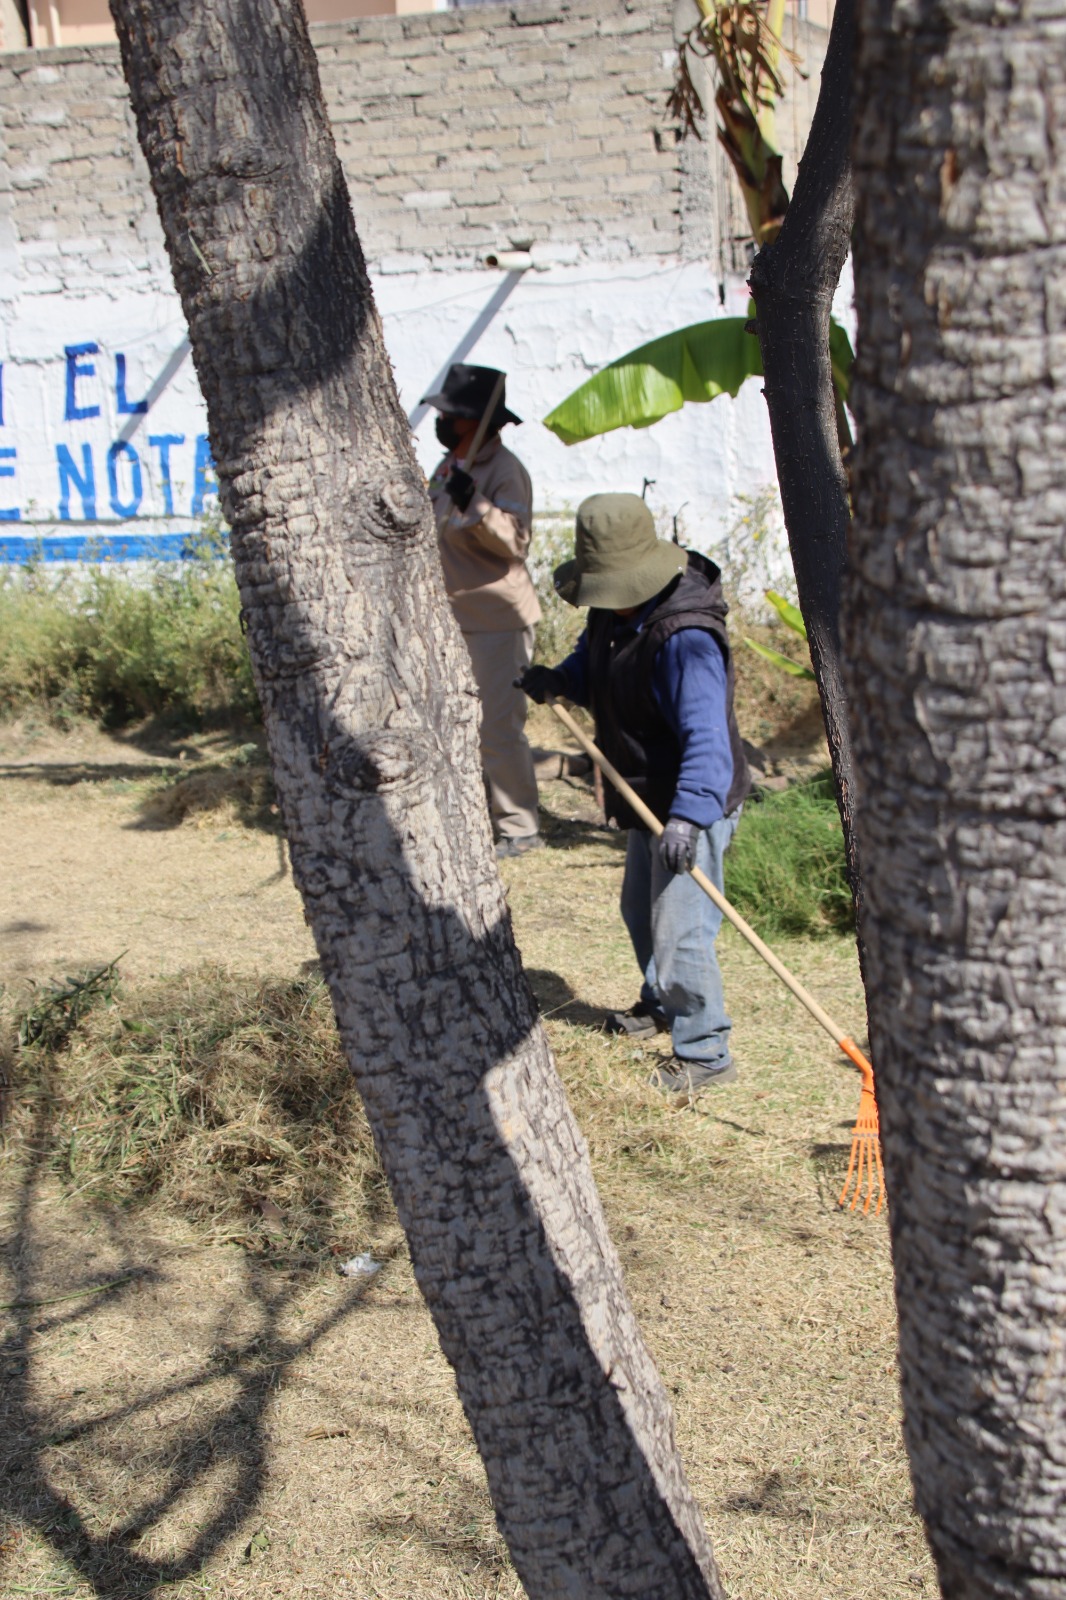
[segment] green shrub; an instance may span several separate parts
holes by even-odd
[[[115,724],[150,715],[167,714],[198,720],[258,715],[249,661],[239,622],[240,603],[230,561],[220,558],[217,537],[208,536],[198,558],[131,569],[106,565],[52,571],[38,563],[0,575],[0,713],[18,713],[37,705],[56,717],[87,715]]]
[[[854,927],[853,905],[847,877],[842,830],[830,771],[748,803],[725,861],[725,893],[762,936],[811,935],[847,931]]]

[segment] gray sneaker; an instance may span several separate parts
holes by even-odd
[[[605,1031],[612,1034],[624,1035],[632,1039],[652,1038],[661,1032],[669,1031],[669,1024],[663,1011],[640,1000],[627,1010],[610,1012],[604,1024]]]
[[[501,838],[496,843],[496,859],[506,859],[521,856],[527,853],[544,847],[544,842],[539,833],[526,836]]]
[[[670,1099],[672,1104],[680,1109],[694,1103],[700,1094],[707,1089],[735,1083],[738,1077],[735,1061],[730,1060],[722,1067],[712,1067],[704,1063],[684,1061],[675,1057],[664,1063],[652,1073],[649,1083]]]

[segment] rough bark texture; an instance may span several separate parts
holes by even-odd
[[[477,756],[478,707],[467,660],[443,593],[431,512],[396,395],[298,0],[114,0],[124,62],[204,395],[291,858],[334,998],[341,1035],[368,1109],[415,1265],[484,1461],[502,1532],[531,1597],[719,1596],[710,1548],[678,1462],[667,1400],[626,1302],[581,1138],[564,1100],[520,965],[493,856]]]
[[[829,356],[829,330],[832,301],[849,248],[853,209],[850,161],[852,55],[855,0],[838,0],[823,70],[818,103],[791,200],[779,237],[756,256],[751,276],[779,484],[799,597],[819,690],[843,825],[853,891],[858,898],[860,879],[854,841],[854,779],[851,735],[842,671],[839,617],[850,513],[847,479],[838,438],[837,406]]]
[[[1066,12],[1061,0],[1032,6],[969,0],[861,0],[856,88],[856,273],[860,324],[856,501],[845,631],[862,803],[858,815],[866,895],[865,933],[898,1292],[906,1434],[917,1492],[947,1597],[1066,1597],[1066,835]]]

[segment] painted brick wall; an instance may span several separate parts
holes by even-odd
[[[533,238],[558,259],[576,255],[626,257],[679,252],[680,162],[672,131],[663,127],[663,106],[671,75],[670,5],[663,0],[576,0],[571,4],[532,0],[518,8],[486,7],[461,12],[372,19],[313,28],[324,88],[368,259],[417,254],[439,260],[471,259],[514,238]],[[18,243],[52,257],[47,241],[63,241],[92,262],[92,240],[158,246],[158,227],[126,100],[116,47],[105,45],[0,55],[0,248]]]
[[[468,256],[519,238],[613,255],[675,254],[679,244],[679,160],[673,137],[661,138],[664,104],[671,80],[671,8],[661,0],[577,0],[572,6],[528,0],[517,8],[487,7],[396,21],[384,19],[314,30],[330,112],[369,255],[376,257],[395,251]]]
[[[744,223],[738,191],[713,138],[678,144],[663,114],[673,70],[672,0],[522,0],[522,4],[315,26],[312,35],[399,388],[427,472],[439,453],[421,398],[455,359],[505,366],[511,403],[526,420],[515,441],[534,478],[537,508],[557,512],[603,486],[642,488],[668,528],[680,509],[687,539],[711,549],[775,472],[759,382],[708,407],[688,407],[645,431],[621,430],[569,451],[538,421],[589,373],[636,345],[687,323],[746,311]],[[114,45],[0,54],[0,536],[15,523],[26,537],[115,528],[181,533],[199,518],[213,489],[204,411]],[[809,120],[825,32],[809,27],[798,43],[810,74],[779,119],[788,172]],[[536,271],[487,270],[484,256],[528,241]]]

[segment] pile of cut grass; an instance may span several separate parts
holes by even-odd
[[[140,805],[142,817],[149,826],[167,828],[179,826],[186,822],[214,826],[231,821],[242,826],[279,832],[280,823],[274,783],[265,755],[256,743],[248,743],[239,747],[229,759],[211,762],[149,791]]]
[[[22,1040],[14,1073],[14,1133],[67,1188],[100,1205],[140,1206],[155,1202],[193,1223],[212,1242],[235,1242],[254,1251],[309,1262],[345,1248],[393,1219],[392,1204],[362,1103],[342,1054],[327,988],[320,978],[265,981],[202,969],[172,980],[125,988],[111,965],[38,992],[10,1029]],[[646,1089],[643,1056],[635,1072],[617,1073],[620,1045],[593,1029],[549,1023],[549,1034],[596,1165],[610,1187],[648,1180],[659,1186],[691,1180],[705,1159],[689,1125]]]
[[[740,912],[765,936],[797,935],[808,936],[851,931],[854,927],[854,909],[847,875],[843,836],[831,772],[827,769],[814,777],[748,803],[725,861],[725,892]]]
[[[261,981],[202,971],[133,990],[97,986],[98,1004],[36,1038],[21,1018],[23,1041],[14,1087],[15,1131],[34,1144],[54,1173],[94,1201],[131,1204],[157,1200],[201,1226],[212,1240],[234,1240],[250,1248],[312,1257],[346,1245],[392,1209],[359,1094],[341,1053],[328,993],[320,979]]]

